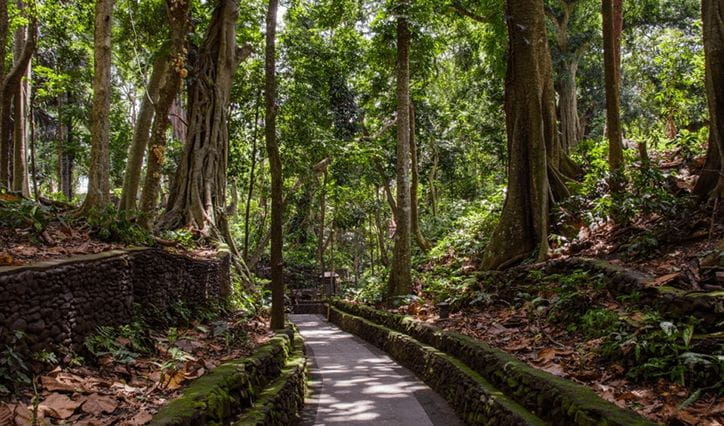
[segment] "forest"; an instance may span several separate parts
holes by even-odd
[[[0,344],[0,424],[144,424],[191,382],[223,362],[250,354],[287,325],[287,315],[303,300],[400,314],[500,349],[525,364],[584,386],[606,401],[658,424],[724,425],[724,7],[723,0],[113,0],[0,0],[0,305]],[[75,348],[39,349],[34,336],[55,333],[48,317],[36,328],[11,316],[10,305],[29,294],[4,284],[2,274],[40,262],[144,248],[202,260],[228,255],[231,273],[229,301],[215,308],[174,305],[172,314],[134,316],[132,322],[98,327]]]

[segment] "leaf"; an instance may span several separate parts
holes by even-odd
[[[83,390],[83,378],[73,374],[60,372],[55,375],[55,377],[49,375],[40,377],[42,389],[52,392],[58,391],[79,392]]]
[[[183,369],[179,369],[179,370],[170,375],[163,375],[165,376],[162,382],[162,388],[169,390],[176,390],[180,388],[186,379],[186,373]]]
[[[148,423],[152,420],[153,416],[146,411],[140,411],[133,417],[126,422],[121,423],[124,425],[132,426],[143,425]]]
[[[540,350],[537,355],[537,361],[541,363],[546,364],[550,363],[556,357],[557,353],[557,351],[553,348],[545,348],[541,350]]]
[[[115,398],[108,396],[103,396],[96,393],[88,396],[81,408],[84,412],[96,416],[100,416],[103,414],[109,414],[114,412],[118,406],[118,402]]]
[[[82,403],[81,401],[74,401],[67,396],[62,394],[55,393],[50,395],[39,405],[39,409],[46,413],[50,417],[64,420],[67,419],[73,415],[75,411]]]
[[[7,404],[4,404],[0,405],[0,425],[9,425],[14,423],[13,418],[14,420],[13,410],[10,409]]]

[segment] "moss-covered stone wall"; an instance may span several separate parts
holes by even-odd
[[[633,425],[650,424],[644,419],[630,411],[622,409],[602,399],[590,389],[586,387],[529,366],[505,352],[481,342],[457,333],[447,332],[404,316],[376,310],[369,307],[339,301],[331,303],[334,308],[384,326],[390,329],[412,337],[457,359],[513,400],[547,422],[560,425],[577,424]],[[334,309],[330,309],[330,319],[334,322]]]
[[[343,330],[361,337],[388,353],[401,364],[414,372],[449,402],[459,416],[468,424],[523,425],[541,425],[546,423],[506,396],[478,374],[468,368],[458,360],[430,346],[424,344],[411,337],[365,319],[342,311],[332,306],[329,312],[329,319]]]
[[[193,381],[184,391],[181,396],[163,407],[152,420],[151,425],[187,425],[228,424],[240,417],[238,424],[290,424],[299,418],[304,400],[306,377],[306,363],[303,340],[295,328],[288,328],[279,332],[266,344],[257,349],[253,355],[223,364],[204,376]],[[286,419],[290,422],[275,423],[275,419]]]

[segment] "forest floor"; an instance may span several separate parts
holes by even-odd
[[[76,356],[63,359],[60,366],[52,368],[59,360],[36,361],[31,363],[33,387],[27,387],[18,394],[0,399],[0,424],[142,425],[148,423],[161,406],[180,394],[188,382],[203,375],[223,362],[251,354],[256,347],[266,342],[271,335],[267,318],[255,317],[251,319],[238,313],[231,313],[206,321],[192,321],[186,327],[170,328],[165,332],[126,328],[119,334],[110,329],[91,338],[94,352],[85,359]]]
[[[504,350],[530,365],[589,386],[603,398],[620,406],[629,408],[654,421],[669,424],[704,425],[724,425],[723,371],[724,359],[721,309],[723,268],[720,262],[722,232],[721,225],[710,226],[711,211],[698,209],[687,213],[686,218],[674,223],[653,217],[638,220],[625,228],[607,224],[587,234],[555,259],[545,263],[516,268],[501,276],[478,274],[472,285],[466,287],[448,319],[440,319],[434,303],[427,297],[395,310],[446,329],[459,332]],[[602,276],[573,268],[551,272],[546,270],[549,266],[577,256],[601,259],[634,274],[645,274],[651,278],[645,284],[648,288],[673,287],[689,294],[718,294],[718,319],[708,321],[691,316],[674,318],[658,306],[649,305],[640,293],[622,294],[605,287]],[[631,241],[640,241],[642,235],[655,239],[655,244],[634,249],[648,252],[643,256],[631,249]],[[695,374],[688,371],[687,362],[679,359],[690,354],[701,364],[692,364]],[[463,266],[469,277],[476,276],[475,267]]]

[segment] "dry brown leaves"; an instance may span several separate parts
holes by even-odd
[[[247,321],[240,321],[238,317],[232,315],[221,320],[229,323],[229,327],[243,328],[250,338],[245,345],[234,344],[227,346],[222,337],[216,336],[206,328],[195,326],[178,330],[179,339],[171,344],[165,335],[158,333],[150,334],[155,341],[156,352],[153,356],[138,358],[128,365],[116,362],[110,357],[99,358],[97,366],[70,367],[58,368],[36,377],[37,397],[30,391],[11,400],[0,403],[0,426],[16,424],[21,425],[31,425],[33,417],[34,401],[38,424],[120,425],[140,425],[148,423],[161,406],[178,395],[190,381],[203,375],[223,362],[246,355],[269,338],[268,326],[265,319],[257,318]],[[185,360],[171,364],[171,352],[185,351]],[[124,340],[119,338],[118,343],[124,344]]]
[[[530,365],[556,375],[580,382],[590,387],[603,398],[620,406],[632,409],[649,418],[658,422],[694,425],[724,425],[724,398],[706,397],[683,410],[676,407],[689,397],[690,391],[679,385],[663,380],[654,384],[644,385],[631,383],[624,376],[625,368],[616,364],[603,364],[596,351],[602,339],[593,339],[585,341],[552,324],[536,321],[525,307],[518,308],[506,307],[489,307],[484,311],[469,311],[453,314],[450,319],[437,321],[438,326],[476,338],[511,353]]]

